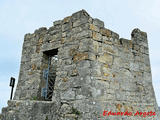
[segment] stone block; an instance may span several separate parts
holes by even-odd
[[[93,32],[92,38],[95,40],[100,41],[102,41],[102,37],[100,33],[97,32]]]
[[[75,62],[79,62],[79,61],[88,59],[88,53],[76,53],[78,54],[74,55],[73,60]]]
[[[60,94],[62,95],[60,95],[62,100],[74,100],[75,98],[75,90],[74,92],[71,88],[70,90],[64,91]]]
[[[94,31],[99,32],[100,31],[98,27],[92,24],[91,23],[89,28]]]
[[[112,34],[110,30],[106,29],[101,29],[100,32],[101,34],[109,38],[113,37],[112,36]]]
[[[96,19],[93,20],[93,24],[96,26],[103,28],[104,26],[104,22],[96,18]]]
[[[88,19],[86,18],[81,18],[83,19],[79,19],[73,23],[73,27],[75,27],[79,26],[88,22]]]
[[[107,64],[112,65],[113,60],[113,56],[107,53],[104,53],[104,54],[98,57],[98,60],[99,62]]]

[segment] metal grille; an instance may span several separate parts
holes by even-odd
[[[48,68],[43,71],[43,77],[45,81],[45,88],[42,88],[42,98],[43,96],[45,100],[51,100],[52,99],[53,89],[54,91],[54,86],[55,78],[56,76],[54,72],[55,72],[56,67],[51,65],[51,62],[52,58],[54,58],[54,57],[50,57],[49,55],[48,64]]]

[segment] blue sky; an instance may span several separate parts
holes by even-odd
[[[18,78],[20,63],[22,47],[23,40],[26,33],[33,33],[35,29],[43,26],[48,27],[52,26],[53,21],[62,19],[67,16],[71,15],[73,13],[82,9],[85,9],[92,17],[101,19],[105,23],[105,27],[119,33],[120,37],[130,39],[130,35],[131,31],[135,28],[139,28],[144,31],[148,33],[149,48],[151,65],[152,73],[153,84],[158,104],[160,105],[160,52],[160,33],[160,17],[159,13],[160,9],[160,1],[158,0],[112,0],[67,0],[62,1],[58,0],[12,0],[0,0],[0,109],[5,106],[10,96],[9,80],[11,76],[15,77],[17,81]]]

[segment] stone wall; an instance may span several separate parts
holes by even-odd
[[[104,23],[100,20],[91,18],[89,14],[86,11],[82,10],[63,19],[64,20],[55,21],[53,26],[48,29],[46,28],[41,28],[37,30],[32,34],[26,34],[24,41],[21,61],[21,65],[18,83],[14,98],[14,101],[9,101],[7,108],[4,108],[1,117],[5,120],[12,120],[13,117],[17,120],[39,119],[44,120],[68,120],[76,119],[85,120],[99,120],[131,119],[136,120],[149,119],[158,119],[157,115],[153,118],[153,116],[148,118],[147,117],[133,116],[103,116],[104,110],[115,112],[123,112],[128,111],[134,113],[138,111],[143,112],[147,112],[151,111],[159,113],[152,84],[151,67],[150,69],[149,52],[148,47],[147,34],[138,29],[134,29],[131,34],[131,40],[120,38],[118,34],[108,29],[104,28]],[[53,51],[48,54],[54,54],[54,50],[58,50],[57,54],[58,58],[56,69],[56,78],[55,80],[52,101],[44,101],[41,96],[44,79],[43,81],[43,70],[49,67],[47,63],[48,59],[46,52]]]

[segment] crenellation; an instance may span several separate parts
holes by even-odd
[[[62,20],[58,20],[53,22],[53,26],[61,26],[62,22]]]
[[[47,31],[47,28],[46,27],[42,27],[40,28],[35,30],[34,32],[36,35],[40,35]]]
[[[115,112],[124,112],[128,111],[134,113],[138,110],[141,112],[146,112],[151,110],[157,113],[157,114],[153,119],[158,119],[158,114],[159,113],[156,101],[152,84],[151,68],[150,66],[147,34],[138,29],[134,29],[131,34],[131,40],[120,38],[118,34],[104,27],[104,22],[96,18],[94,20],[85,10],[81,10],[61,20],[55,21],[52,26],[48,29],[44,27],[37,29],[34,33],[25,35],[23,46],[19,79],[14,98],[14,100],[8,102],[8,107],[3,108],[1,116],[2,120],[11,120],[12,118],[25,120],[32,119],[38,120],[41,119],[56,120],[77,119],[81,120],[92,119],[100,119],[104,120],[108,117],[108,119],[132,119],[141,120],[145,118],[139,116],[104,116],[103,115],[104,110]],[[147,117],[147,119],[151,119],[151,117]]]
[[[94,19],[93,20],[93,25],[98,26],[100,28],[104,28],[104,22],[96,18]]]
[[[81,10],[77,12],[72,14],[72,22],[74,22],[74,21],[82,18],[83,19],[84,18],[89,19],[90,17],[90,16],[85,10]]]

